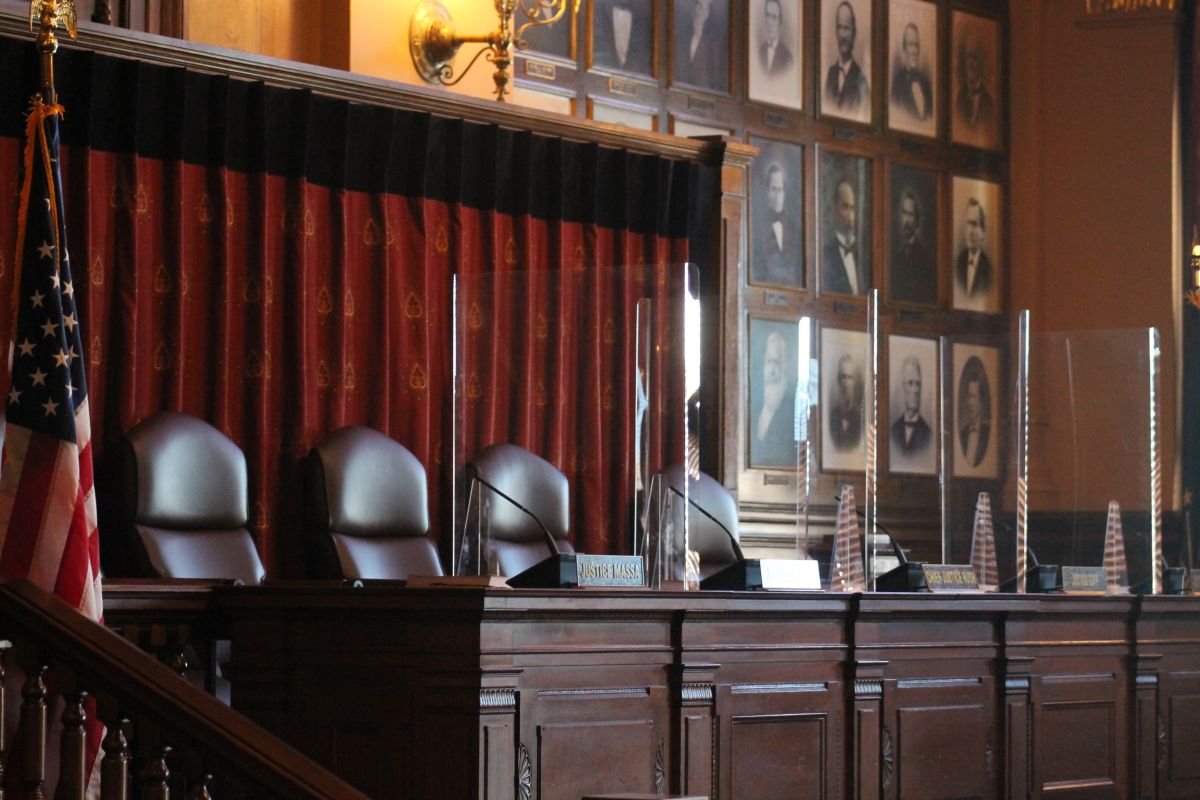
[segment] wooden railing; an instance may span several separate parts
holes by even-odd
[[[156,800],[218,798],[335,798],[347,800],[366,797],[187,681],[119,636],[86,619],[50,595],[25,582],[0,582],[0,765],[10,761],[19,764],[22,798],[44,797],[48,746],[59,747],[60,800],[81,800],[84,796],[88,715],[93,714],[108,727],[101,750],[102,800],[125,800],[132,796]],[[16,711],[21,716],[14,739],[5,740],[3,719]],[[12,691],[19,680],[21,701],[18,708],[10,708]],[[61,723],[59,736],[49,742],[53,713]],[[62,713],[55,711],[61,697]]]

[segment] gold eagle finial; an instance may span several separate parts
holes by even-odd
[[[30,30],[34,29],[35,21],[40,19],[43,26],[47,26],[51,31],[60,24],[64,26],[72,39],[77,37],[77,18],[73,0],[31,0],[30,11]]]

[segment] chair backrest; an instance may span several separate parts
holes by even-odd
[[[541,522],[554,538],[560,552],[569,553],[575,551],[567,539],[569,531],[569,486],[566,476],[548,461],[516,445],[504,443],[491,445],[483,449],[466,467],[466,479],[478,478],[512,498],[527,510],[528,514],[482,485],[475,486],[476,497],[490,495],[488,524],[501,573],[507,576],[516,575],[549,556],[545,535],[535,518]]]
[[[309,452],[306,467],[308,486],[308,525],[314,571],[318,576],[377,579],[402,579],[412,575],[443,575],[443,571],[435,546],[428,537],[429,521],[426,472],[422,464],[409,450],[382,433],[366,427],[352,426],[337,430]]]
[[[110,484],[108,516],[120,547],[125,549],[125,565],[134,574],[154,577],[232,579],[258,584],[266,574],[248,527],[248,492],[246,460],[240,448],[216,428],[190,415],[164,410],[142,421],[115,448],[104,479]]]
[[[721,483],[704,473],[699,473],[697,477],[689,480],[685,468],[680,465],[673,465],[661,472],[665,491],[674,490],[682,496],[686,483],[688,495],[688,525],[689,547],[699,555],[701,578],[707,577],[738,560],[738,553],[733,543],[739,536],[737,505],[732,495]],[[672,507],[678,510],[682,508],[682,499],[676,494]],[[711,518],[698,509],[703,509]]]

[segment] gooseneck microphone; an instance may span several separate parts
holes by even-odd
[[[745,557],[738,540],[728,528],[709,512],[689,497],[685,498],[683,494],[674,486],[669,486],[670,490],[682,499],[686,499],[688,505],[694,508],[718,526],[727,536],[733,548],[738,561],[745,561]]]
[[[899,566],[903,566],[909,563],[907,558],[894,535],[884,526],[876,520],[875,524],[877,529],[886,535],[896,554]],[[858,517],[865,519],[865,513],[856,507],[855,511]],[[840,503],[840,497],[836,501]]]
[[[560,551],[553,536],[537,515],[509,495],[478,475],[473,473],[472,480],[486,487],[507,501],[535,521],[542,533],[551,555],[559,555]]]

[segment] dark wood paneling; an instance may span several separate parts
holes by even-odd
[[[654,769],[658,748],[657,733],[653,719],[548,724],[538,726],[537,795],[542,800],[574,800],[588,794],[650,792],[655,790]]]
[[[766,714],[749,716],[735,716],[732,720],[732,740],[730,744],[734,765],[731,777],[732,797],[748,800],[770,800],[774,798],[819,799],[826,797],[828,781],[826,751],[828,736],[828,718],[823,714]]]
[[[991,745],[988,741],[991,720],[984,705],[912,707],[899,709],[896,735],[896,748],[898,763],[898,789],[900,797],[922,797],[931,800],[974,800],[988,796],[990,783],[988,772]]]
[[[1184,781],[1200,779],[1200,756],[1195,749],[1195,743],[1200,741],[1200,695],[1176,695],[1169,699],[1168,711],[1167,736],[1170,743],[1169,756],[1169,773],[1171,781]]]

